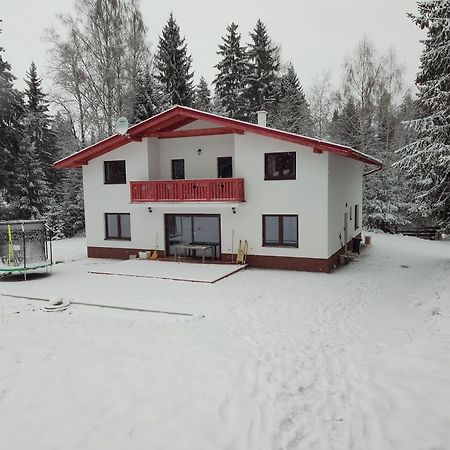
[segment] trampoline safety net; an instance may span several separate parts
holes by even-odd
[[[52,264],[51,243],[44,221],[30,220],[28,221],[18,221],[0,222],[0,271],[7,272],[21,272],[37,268],[46,267]],[[49,246],[46,242],[50,242]]]

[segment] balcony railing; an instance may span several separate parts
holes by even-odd
[[[130,181],[131,203],[158,202],[245,202],[244,193],[244,179],[240,178],[221,178],[217,179],[195,179],[144,181]]]

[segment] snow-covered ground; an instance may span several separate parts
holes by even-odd
[[[48,298],[60,296],[79,301],[183,312],[194,316],[174,316],[73,305],[65,312],[43,313],[42,302],[0,296],[0,447],[5,450],[138,449],[198,450],[283,449],[406,449],[450,449],[450,242],[429,242],[413,238],[375,234],[372,247],[365,249],[360,259],[329,275],[249,269],[213,284],[95,275],[88,272],[105,261],[84,259],[83,239],[56,242],[55,259],[67,262],[55,266],[50,277],[33,277],[28,281],[0,281],[0,293]]]

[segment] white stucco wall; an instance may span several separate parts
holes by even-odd
[[[249,243],[249,253],[260,255],[271,255],[316,258],[327,258],[327,188],[328,179],[327,175],[328,153],[314,154],[311,148],[301,146],[252,134],[247,133],[243,135],[235,135],[235,153],[236,177],[241,177],[245,179],[245,191],[246,203],[241,204],[233,224],[239,239],[246,239]],[[262,214],[297,214],[299,223],[299,248],[278,248],[262,246]],[[264,154],[272,152],[296,152],[296,180],[264,180]]]
[[[197,121],[192,122],[177,129],[178,131],[181,130],[206,129],[204,128],[215,128],[219,126],[215,124],[210,122],[199,120],[195,120]]]
[[[145,139],[141,142],[134,142],[91,161],[83,169],[86,215],[87,240],[88,246],[146,249],[153,249],[158,239],[158,249],[165,249],[164,213],[181,214],[221,214],[221,227],[222,253],[229,253],[236,249],[239,239],[249,241],[249,254],[259,255],[316,258],[327,258],[339,248],[339,233],[343,227],[343,215],[347,207],[361,204],[362,164],[324,152],[318,155],[310,148],[252,134],[244,134],[172,139]],[[246,203],[180,203],[176,204],[156,203],[141,205],[130,204],[129,180],[171,179],[171,159],[185,158],[186,178],[217,178],[217,160],[218,156],[232,156],[234,177],[244,178]],[[262,247],[262,214],[297,214],[299,219],[299,248]],[[296,180],[264,180],[264,153],[296,151]],[[131,241],[105,240],[104,213],[130,213],[131,227]],[[103,161],[126,159],[127,185],[105,185],[103,178]],[[351,231],[355,220],[352,214]],[[200,156],[197,152],[198,148],[203,149]],[[148,212],[148,206],[152,206],[152,213]],[[236,215],[232,211],[232,206],[236,207]]]
[[[349,240],[361,232],[361,225],[362,219],[361,215],[362,203],[362,177],[364,168],[364,164],[354,160],[333,154],[329,154],[329,172],[328,195],[328,255],[330,256],[341,248],[341,241],[339,234],[342,236],[342,243],[344,240],[344,215],[347,211],[349,219]],[[359,205],[359,227],[355,229],[354,205]]]
[[[137,236],[141,231],[133,215],[130,203],[130,193],[129,180],[143,180],[148,179],[148,154],[147,143],[144,139],[142,142],[132,142],[122,147],[90,161],[87,165],[83,166],[83,181],[85,212],[87,246],[117,247],[124,248],[130,247],[130,241],[105,241],[104,213],[131,213],[131,236]],[[127,184],[104,184],[104,161],[112,161],[115,160],[126,160],[126,170]]]
[[[172,139],[159,139],[160,159],[160,171],[161,179],[171,179],[171,159],[185,159],[185,179],[217,178],[217,157],[234,156],[234,144],[233,135],[229,135],[222,135],[199,137],[180,138]],[[199,156],[198,149],[202,149]]]

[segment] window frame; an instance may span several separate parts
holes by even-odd
[[[185,159],[181,158],[174,158],[176,159],[171,159],[171,179],[174,180],[179,180],[186,179],[185,163]],[[183,177],[179,177],[175,178],[175,165],[179,163],[182,162],[182,165]]]
[[[264,153],[264,180],[296,180],[297,171],[296,170],[296,151],[291,152],[280,152]],[[268,173],[268,159],[274,155],[278,156],[287,155],[292,155],[293,163],[292,172],[293,173],[289,175],[273,176]]]
[[[354,230],[356,230],[360,228],[360,224],[359,209],[359,204],[355,204],[354,207]]]
[[[127,182],[126,164],[126,160],[107,160],[109,161],[104,161],[104,184],[107,185],[126,184]],[[111,164],[117,164],[119,163],[123,163],[123,170],[124,176],[123,180],[117,181],[117,179],[110,179],[108,176],[108,171],[107,166]]]
[[[131,218],[130,213],[104,213],[105,229],[105,240],[112,240],[131,241]],[[108,216],[114,216],[116,217],[117,229],[118,233],[117,231],[118,236],[109,236],[108,223]],[[122,226],[120,218],[122,216],[128,216],[130,223],[130,236],[122,236]]]
[[[262,214],[262,246],[266,247],[299,248],[299,223],[298,214]],[[293,244],[289,243],[285,243],[283,239],[284,224],[283,217],[296,217],[296,242]],[[278,217],[278,242],[276,243],[266,242],[266,217]]]

